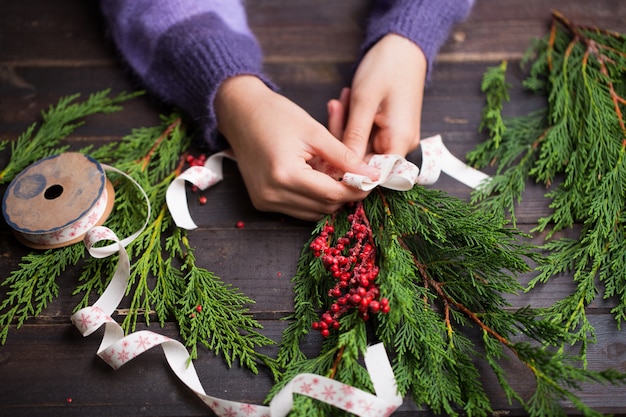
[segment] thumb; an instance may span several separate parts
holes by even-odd
[[[349,172],[366,176],[373,180],[377,180],[380,176],[380,170],[369,165],[352,150],[340,141],[328,134],[324,136],[324,140],[316,141],[315,150],[315,154],[321,157],[334,167],[344,172]]]
[[[356,155],[362,158],[365,156],[375,117],[378,110],[378,103],[374,101],[359,99],[355,100],[353,94],[350,104],[348,118],[342,141],[346,146],[354,151]]]

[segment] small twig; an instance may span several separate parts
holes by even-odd
[[[339,349],[339,350],[331,368],[329,374],[329,378],[334,379],[335,377],[345,349],[345,345]]]
[[[426,265],[420,262],[413,256],[413,262],[420,272],[424,281],[427,282],[430,287],[434,288],[437,293],[441,298],[443,302],[453,305],[467,316],[486,332],[508,347],[518,356],[510,341],[485,324],[478,316],[478,315],[462,304],[448,296],[443,289],[441,283],[431,278],[428,273]],[[406,244],[403,240],[399,240],[400,245],[405,249],[409,250]]]
[[[181,118],[176,118],[163,132],[157,139],[154,144],[144,157],[143,156],[140,160],[142,164],[141,171],[145,170],[147,166],[150,161],[153,154],[161,143],[166,138],[170,135],[173,130],[181,124]]]

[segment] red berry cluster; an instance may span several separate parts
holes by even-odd
[[[310,247],[316,257],[320,257],[325,267],[331,274],[336,281],[335,286],[329,290],[329,296],[336,299],[331,306],[329,310],[322,314],[320,321],[312,323],[313,329],[320,330],[322,335],[326,338],[330,333],[330,329],[339,329],[339,318],[352,308],[356,308],[362,320],[368,320],[370,313],[375,314],[379,312],[388,313],[390,308],[387,299],[383,298],[379,300],[380,292],[378,287],[375,283],[379,270],[375,263],[375,248],[373,241],[371,228],[361,203],[357,203],[355,212],[349,215],[350,228],[343,237],[337,239],[335,246],[329,246],[330,237],[334,232],[334,226],[326,225],[317,237],[311,242]]]
[[[205,163],[207,158],[206,154],[201,154],[197,157],[194,156],[190,154],[189,153],[186,157],[186,162],[191,166],[203,166]]]

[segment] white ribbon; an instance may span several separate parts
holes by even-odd
[[[47,233],[29,233],[22,231],[14,231],[18,236],[28,242],[40,245],[44,248],[58,245],[71,244],[74,239],[80,240],[80,236],[82,236],[95,226],[99,222],[101,222],[107,210],[107,201],[115,197],[109,195],[105,185],[100,196],[94,205],[92,209],[87,212],[84,216],[66,227],[57,229]]]
[[[332,379],[312,374],[299,374],[289,382],[272,400],[268,406],[263,406],[229,401],[206,395],[184,345],[178,341],[151,331],[140,331],[124,336],[124,331],[118,323],[110,317],[125,293],[130,272],[130,264],[125,247],[143,231],[150,217],[150,205],[143,189],[133,180],[148,202],[148,215],[145,225],[130,237],[120,241],[110,229],[100,226],[89,229],[84,241],[93,257],[104,257],[119,252],[118,267],[111,282],[103,294],[94,305],[81,309],[72,316],[72,322],[85,337],[105,324],[105,332],[97,354],[113,368],[117,369],[140,354],[156,346],[161,346],[169,365],[179,379],[220,417],[285,417],[293,407],[293,393],[305,395],[362,417],[388,417],[402,404],[402,397],[398,394],[394,374],[382,343],[367,348],[365,361],[376,395],[355,388]],[[377,186],[403,191],[411,189],[416,184],[433,184],[443,172],[471,187],[475,187],[489,176],[469,167],[451,154],[444,146],[440,136],[421,140],[423,159],[421,171],[412,163],[397,155],[374,155],[368,163],[380,170],[381,176],[375,181],[365,176],[348,173],[343,173],[343,182],[363,190],[370,190]],[[189,182],[203,190],[223,180],[222,163],[224,158],[235,159],[229,151],[215,154],[208,158],[203,166],[191,167],[174,180],[167,190],[166,199],[169,210],[176,224],[186,229],[192,229],[197,227],[189,215],[184,183]],[[312,163],[313,168],[337,177],[336,170],[317,160]],[[112,245],[95,248],[95,244],[102,240],[115,241]]]
[[[119,254],[117,267],[109,285],[98,300],[93,307],[86,307],[97,309],[106,315],[111,315],[122,299],[126,290],[128,279],[130,275],[130,262],[128,254],[125,248],[143,232],[149,223],[151,215],[151,207],[149,199],[142,187],[129,175],[113,167],[102,164],[102,167],[107,171],[115,172],[123,176],[129,180],[139,189],[143,196],[147,207],[147,213],[144,223],[141,228],[131,235],[121,241],[114,232],[105,226],[97,226],[90,229],[82,239],[91,256],[95,258],[104,258],[117,253]],[[105,246],[97,247],[95,245],[102,241],[112,241],[116,243]],[[76,313],[72,317],[72,321],[76,324],[74,320],[83,309]],[[89,333],[83,333],[84,337],[96,329],[92,329]]]
[[[369,347],[364,358],[377,396],[329,378],[313,374],[299,374],[288,383],[272,400],[269,406],[263,406],[226,400],[207,395],[202,386],[184,345],[178,341],[151,331],[138,331],[125,336],[121,327],[104,311],[108,306],[93,306],[80,310],[72,316],[72,321],[83,335],[91,334],[101,326],[105,325],[105,334],[97,353],[112,369],[117,369],[147,350],[160,345],[171,368],[177,377],[220,417],[285,417],[293,407],[293,394],[301,394],[329,404],[363,417],[377,417],[390,416],[402,403],[402,397],[397,394],[394,375],[385,350],[382,343]]]
[[[124,296],[130,274],[130,261],[125,247],[141,234],[149,222],[151,209],[147,195],[140,185],[126,174],[114,168],[103,165],[106,170],[117,172],[129,179],[140,189],[147,203],[147,216],[142,228],[127,238],[121,240],[108,227],[96,226],[89,230],[83,240],[92,257],[102,258],[118,253],[119,257],[117,268],[110,283],[100,298],[91,306],[85,307],[72,315],[71,320],[83,336],[88,336],[104,325],[105,330],[97,355],[113,368],[117,369],[144,352],[156,346],[161,346],[169,365],[177,377],[220,417],[285,417],[293,407],[293,393],[305,395],[363,417],[390,416],[402,403],[402,398],[397,392],[393,372],[384,347],[380,344],[368,348],[365,359],[377,396],[328,378],[312,374],[300,374],[290,381],[273,399],[268,407],[225,400],[207,395],[204,390],[184,345],[178,341],[151,331],[138,331],[125,336],[122,328],[111,316]],[[208,164],[211,173],[200,184],[206,188],[221,179],[221,159],[229,154],[223,153]],[[94,247],[98,242],[107,240],[115,243],[102,247]],[[197,170],[192,169],[185,172],[195,175]]]
[[[416,184],[427,185],[435,183],[442,172],[470,187],[475,188],[484,180],[489,178],[486,174],[470,167],[454,156],[445,146],[440,135],[420,140],[420,148],[422,152],[422,165],[421,170],[414,164],[399,155],[373,155],[368,164],[381,170],[379,180],[373,180],[366,176],[350,173],[341,173],[324,161],[317,158],[310,162],[312,167],[335,178],[342,176],[342,180],[351,186],[367,191],[379,186],[399,191],[408,191]],[[222,168],[222,162],[224,158],[235,159],[233,154],[229,151],[213,154],[208,158],[203,166],[195,166],[188,169],[173,181],[166,193],[167,204],[173,219],[177,226],[190,230],[197,228],[190,216],[185,189],[185,182],[189,182],[198,188],[203,190],[215,184],[223,179]]]

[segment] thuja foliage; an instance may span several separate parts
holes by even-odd
[[[591,372],[581,367],[577,358],[569,356],[558,349],[572,338],[559,324],[541,317],[537,311],[527,308],[513,309],[507,299],[524,290],[516,278],[530,271],[529,264],[543,261],[536,249],[527,243],[527,236],[516,229],[508,227],[504,219],[439,191],[417,186],[407,192],[383,191],[373,192],[363,203],[371,228],[379,272],[375,282],[390,308],[386,314],[374,314],[365,322],[357,308],[339,318],[339,329],[330,331],[315,357],[307,357],[300,347],[319,315],[333,301],[332,290],[337,282],[322,260],[310,246],[303,251],[294,277],[295,311],[280,343],[278,361],[286,368],[283,384],[300,372],[314,372],[366,390],[372,390],[370,379],[359,358],[370,343],[382,341],[390,355],[399,391],[402,395],[410,395],[417,405],[430,407],[436,414],[482,416],[492,415],[490,400],[480,382],[480,372],[476,365],[478,359],[485,360],[493,371],[509,400],[519,402],[531,416],[562,415],[561,403],[565,399],[586,415],[597,415],[577,398],[576,391],[582,382],[621,383],[626,377],[613,370]],[[528,372],[536,380],[536,391],[530,399],[523,398],[510,383],[519,377],[508,374],[502,364],[511,356],[526,365]],[[328,246],[333,248],[349,228],[351,209],[347,209],[321,220],[314,234],[322,233],[330,224],[336,232],[328,236]],[[314,416],[343,415],[341,411],[306,397],[297,397],[292,415]],[[317,236],[312,236],[311,246],[317,248]],[[273,394],[284,384],[274,386]]]
[[[83,124],[86,116],[97,113],[107,114],[121,110],[121,103],[143,93],[139,92],[130,94],[122,93],[114,97],[110,97],[108,89],[91,95],[83,102],[76,102],[79,96],[78,94],[65,97],[59,100],[55,106],[51,106],[47,111],[42,112],[42,124],[33,123],[15,140],[6,140],[0,141],[0,152],[9,146],[12,158],[9,163],[0,172],[0,184],[8,182],[23,169],[32,162],[68,149],[68,145],[60,145],[60,141],[66,137]]]
[[[256,372],[259,364],[266,364],[273,372],[277,369],[273,360],[255,350],[259,347],[275,343],[257,331],[262,327],[248,313],[248,307],[253,301],[209,271],[196,265],[196,259],[185,232],[175,227],[166,206],[165,195],[168,186],[182,170],[191,135],[187,133],[179,117],[174,114],[163,118],[161,125],[136,129],[119,141],[96,149],[88,148],[81,150],[100,162],[109,164],[131,176],[146,192],[152,208],[152,214],[144,231],[127,247],[132,265],[127,292],[129,306],[124,311],[122,326],[127,332],[132,332],[140,321],[149,324],[153,316],[162,326],[168,318],[177,320],[183,341],[190,350],[191,359],[196,357],[198,345],[204,345],[224,357],[229,365],[238,362]],[[116,256],[100,259],[90,258],[83,245],[77,244],[60,249],[31,252],[24,257],[19,265],[1,284],[5,297],[0,304],[0,341],[4,343],[11,325],[21,326],[29,317],[39,315],[58,293],[57,279],[68,267],[78,265],[82,270],[74,291],[78,298],[77,309],[87,306],[103,292],[113,275],[117,261]],[[90,114],[120,110],[118,104],[134,95],[123,95],[111,99],[106,91],[92,96],[84,102],[76,102],[77,95],[62,99],[45,113],[41,126],[32,125],[11,147],[12,151],[9,164],[3,171],[1,182],[7,182],[23,168],[42,157],[59,153],[68,149],[62,140]],[[147,209],[144,197],[132,182],[117,173],[107,173],[115,188],[115,208],[105,224],[121,238],[129,236],[138,230],[145,220]]]
[[[528,89],[546,97],[546,108],[521,117],[485,120],[484,124],[491,136],[500,135],[502,140],[487,140],[468,155],[470,162],[479,167],[495,164],[499,173],[475,193],[472,197],[483,209],[510,213],[515,222],[515,206],[520,200],[526,184],[530,180],[545,184],[552,212],[539,220],[535,232],[546,231],[547,239],[543,249],[548,251],[548,260],[538,268],[539,274],[530,284],[531,288],[561,274],[571,275],[576,283],[576,290],[552,307],[550,313],[554,320],[561,323],[579,339],[584,351],[588,342],[595,340],[594,328],[586,316],[585,307],[599,296],[617,301],[612,311],[619,326],[626,317],[626,281],[624,275],[626,268],[626,237],[623,230],[626,220],[626,128],[624,116],[626,109],[626,35],[572,22],[558,12],[553,12],[550,32],[531,47],[524,63],[529,63],[529,74],[523,84]],[[494,66],[485,73],[485,81],[503,87],[504,68]],[[507,88],[490,89],[488,96],[504,97]],[[558,232],[572,228],[578,235],[572,238],[559,237]]]

